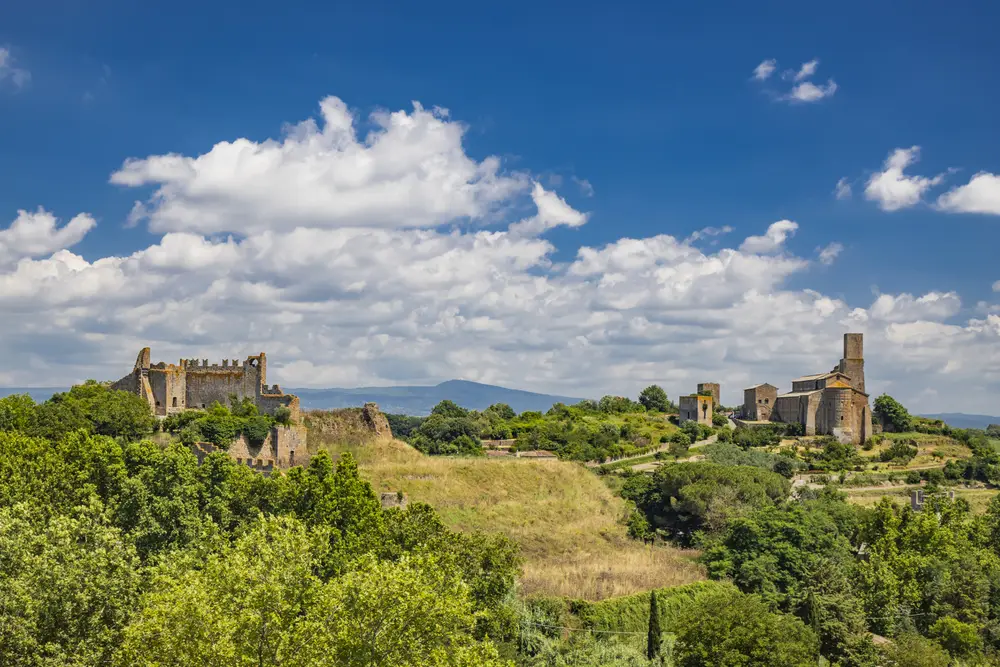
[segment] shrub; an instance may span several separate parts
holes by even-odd
[[[893,462],[901,464],[906,464],[916,456],[918,452],[915,441],[911,439],[901,439],[895,441],[886,449],[879,454],[879,460],[883,462]]]
[[[275,410],[274,419],[277,423],[284,425],[290,424],[292,416],[291,410],[286,406],[280,406]]]

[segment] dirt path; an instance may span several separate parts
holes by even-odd
[[[658,461],[651,461],[630,466],[631,470],[640,472],[652,470],[660,466],[664,462]],[[718,441],[718,436],[714,434],[703,440],[697,441],[689,447],[689,451]],[[657,449],[656,451],[667,451],[670,444]],[[614,462],[627,461],[633,458],[642,458],[640,457],[628,457],[630,458],[619,459]]]

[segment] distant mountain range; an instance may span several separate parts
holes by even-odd
[[[538,393],[461,380],[450,380],[431,386],[410,386],[314,389],[288,388],[284,391],[298,395],[303,409],[328,409],[360,406],[367,402],[376,402],[383,412],[419,416],[427,415],[438,402],[447,398],[468,409],[482,410],[495,403],[507,403],[518,413],[531,410],[544,412],[557,402],[572,404],[583,399]],[[979,415],[960,413],[921,414],[925,417],[942,420],[956,428],[985,428],[990,424],[1000,424],[1000,416]],[[45,387],[41,388],[0,388],[0,397],[20,393],[27,393],[37,402],[45,401],[54,393],[66,391],[66,387]]]
[[[1000,424],[1000,417],[996,416],[979,415],[960,413],[941,413],[939,414],[928,414],[920,416],[933,419],[939,419],[951,426],[955,428],[971,428],[984,429],[991,424]]]
[[[505,403],[518,413],[526,411],[546,411],[556,402],[571,404],[583,400],[578,398],[543,394],[460,380],[451,380],[432,386],[410,386],[312,389],[300,388],[283,388],[286,392],[298,395],[303,409],[307,410],[358,407],[367,402],[376,402],[383,412],[421,416],[429,414],[433,407],[442,400],[448,399],[468,409],[483,410],[495,403]],[[66,387],[48,387],[44,388],[0,388],[0,397],[27,392],[36,402],[46,401],[53,393],[68,391]]]
[[[327,409],[359,406],[367,402],[376,402],[383,412],[419,416],[427,415],[436,404],[443,400],[451,400],[467,409],[482,410],[496,403],[507,403],[515,412],[534,411],[546,411],[555,403],[560,402],[570,404],[580,402],[580,398],[543,394],[460,380],[451,380],[432,386],[413,386],[315,389],[290,388],[285,391],[299,395],[303,409]]]

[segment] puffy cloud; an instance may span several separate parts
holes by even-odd
[[[992,284],[992,290],[995,292],[1000,292],[1000,280],[997,281]]]
[[[907,176],[903,171],[919,159],[919,146],[913,146],[907,149],[899,148],[891,153],[885,162],[883,170],[872,175],[868,181],[865,190],[866,198],[877,203],[883,211],[894,211],[913,206],[920,202],[924,193],[930,188],[940,183],[945,178],[943,174],[930,178],[919,176]]]
[[[770,225],[763,236],[753,236],[746,238],[741,247],[742,251],[754,253],[770,253],[780,250],[787,238],[794,234],[798,227],[797,223],[787,220],[781,220]]]
[[[938,209],[949,212],[1000,215],[1000,176],[985,172],[981,172],[974,175],[967,184],[957,187],[940,196],[935,204]]]
[[[217,143],[208,153],[193,157],[170,154],[128,160],[111,177],[111,183],[129,187],[157,185],[155,192],[148,202],[139,202],[133,212],[133,221],[147,219],[153,232],[181,231],[249,233],[300,226],[323,228],[350,227],[431,227],[461,219],[483,220],[496,206],[527,186],[524,176],[500,174],[500,160],[493,156],[477,162],[466,155],[461,142],[465,127],[449,120],[445,109],[426,110],[416,102],[412,112],[376,112],[369,119],[376,127],[363,138],[357,138],[354,118],[342,100],[328,96],[320,105],[322,128],[311,118],[289,128],[283,140],[257,143],[246,139]]]
[[[825,85],[818,86],[811,82],[805,81],[795,85],[786,97],[789,101],[806,103],[815,102],[834,95],[838,88],[837,83],[830,78]]]
[[[15,61],[8,48],[0,48],[0,85],[8,81],[17,89],[22,88],[30,82],[31,78],[31,73],[26,69],[14,66]]]
[[[754,70],[753,74],[753,78],[759,81],[763,81],[769,78],[775,70],[777,66],[777,61],[774,59],[766,59],[759,64]]]
[[[818,67],[819,61],[818,59],[814,59],[803,63],[798,71],[788,71],[783,74],[783,78],[789,78],[797,82],[808,78],[814,75]]]
[[[846,177],[839,179],[835,187],[834,194],[837,200],[849,199],[852,195],[852,188]]]
[[[825,265],[832,265],[833,263],[843,250],[844,246],[838,242],[831,242],[831,243],[819,250],[818,257],[821,263]]]
[[[579,226],[587,216],[525,176],[492,175],[511,183],[484,195],[476,178],[450,181],[476,194],[454,195],[445,187],[439,207],[427,207],[428,167],[417,155],[436,159],[423,140],[397,142],[399,171],[380,181],[396,156],[367,155],[396,127],[389,123],[364,142],[352,137],[353,120],[333,107],[323,130],[293,131],[281,142],[246,143],[253,173],[275,175],[307,201],[319,201],[333,193],[367,197],[373,183],[413,183],[414,197],[397,200],[398,217],[385,217],[383,203],[355,203],[356,218],[294,214],[293,197],[269,185],[270,209],[252,211],[263,199],[246,159],[213,162],[178,155],[123,169],[117,179],[154,183],[162,192],[146,204],[157,241],[128,255],[86,259],[66,249],[83,228],[35,251],[18,250],[0,274],[0,352],[8,362],[0,379],[6,386],[57,385],[94,377],[111,380],[129,371],[137,349],[150,344],[157,359],[240,357],[263,350],[269,352],[271,381],[294,387],[424,383],[459,377],[569,395],[634,394],[654,381],[674,396],[710,379],[722,382],[725,402],[739,402],[741,387],[766,380],[786,390],[791,377],[831,368],[840,356],[840,338],[846,330],[866,333],[868,383],[873,392],[889,391],[915,411],[986,411],[1000,381],[1000,318],[991,312],[963,323],[954,322],[961,304],[955,293],[882,295],[866,308],[804,287],[812,262],[788,252],[786,240],[798,227],[788,220],[774,222],[762,235],[729,239],[713,231],[618,239],[579,248],[558,248],[537,234],[558,225]],[[337,167],[348,152],[366,154],[370,169],[347,188]],[[401,113],[412,125],[440,123],[440,135],[450,135],[452,122],[442,111]],[[479,174],[486,160],[472,160],[457,144],[442,165],[470,165]],[[472,216],[490,224],[486,229],[454,224]],[[695,247],[705,237],[728,241],[711,250]],[[52,222],[47,239],[65,231]],[[294,170],[303,169],[304,183],[294,181]],[[250,211],[246,227],[232,227]],[[511,213],[533,205],[532,215]],[[934,387],[944,403],[923,390]]]
[[[514,233],[536,235],[547,230],[558,226],[579,227],[587,221],[588,216],[575,210],[554,192],[546,191],[537,181],[533,186],[531,196],[537,210],[536,215],[512,225],[510,229]]]
[[[20,209],[17,217],[7,229],[0,229],[0,267],[26,257],[35,257],[52,254],[56,250],[68,248],[79,242],[96,224],[95,220],[87,214],[77,215],[62,227],[58,227],[58,221],[56,217],[40,207],[34,214]]]
[[[887,294],[880,295],[868,310],[872,319],[890,322],[925,321],[943,321],[957,314],[962,306],[959,296],[954,292],[943,293],[931,292],[920,297],[915,297],[910,294],[891,295]]]

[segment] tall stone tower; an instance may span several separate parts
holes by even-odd
[[[864,371],[863,338],[863,333],[845,333],[844,338],[844,355],[840,362],[838,370],[851,378],[851,387],[866,394]]]
[[[715,407],[718,407],[720,399],[720,383],[699,383],[697,386],[697,394],[711,393]]]

